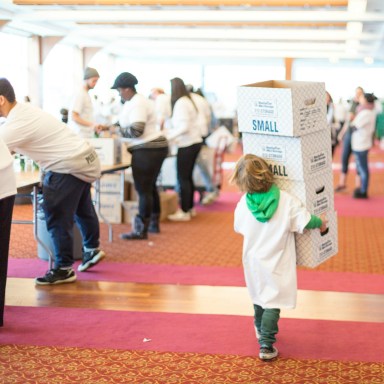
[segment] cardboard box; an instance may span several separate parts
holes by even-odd
[[[100,192],[103,193],[108,193],[121,194],[122,188],[122,184],[121,175],[116,173],[114,174],[107,174],[103,175],[100,179]]]
[[[179,205],[178,204],[179,199],[177,194],[178,193],[169,191],[167,192],[159,192],[161,209],[160,221],[163,221],[167,219],[168,215],[174,214],[177,210]]]
[[[116,223],[118,224],[122,222],[122,213],[121,198],[119,194],[100,194],[100,211],[101,215],[98,215],[101,222],[104,222],[104,218],[110,223]]]
[[[243,133],[243,150],[244,154],[250,153],[264,158],[271,166],[271,170],[276,178],[280,178],[294,180],[307,180],[308,178],[317,177],[318,174],[326,170],[332,171],[331,134],[327,128],[326,129],[300,137],[289,137],[281,136],[263,135],[248,133]]]
[[[270,80],[268,81],[246,85],[238,87],[238,124],[240,132],[264,134],[276,136],[302,136],[323,129],[326,124],[326,116],[325,87],[324,83],[310,82],[286,81]]]
[[[160,221],[166,220],[168,216],[176,212],[178,208],[178,197],[177,193],[169,191],[165,192],[159,192],[161,210]],[[122,203],[123,207],[123,219],[124,223],[132,224],[134,217],[138,214],[139,208],[139,201],[125,201]]]
[[[282,179],[276,179],[275,182],[278,187],[288,192],[299,199],[307,208],[312,214],[319,215],[324,212],[330,211],[334,211],[334,198],[333,175],[331,171],[320,174],[315,178],[312,178],[305,181],[301,181]]]
[[[319,230],[315,229],[311,230],[307,230],[302,234],[295,234],[297,258],[297,265],[307,267],[314,268],[338,253],[338,241],[337,216],[336,212],[329,211],[326,214],[328,221],[328,230],[325,234],[321,234]]]
[[[121,143],[119,139],[115,138],[90,138],[92,139],[87,139],[90,144],[95,148],[95,150],[99,157],[101,165],[113,165],[121,163]]]
[[[138,213],[139,206],[139,202],[137,201],[125,201],[122,203],[123,209],[123,222],[132,225],[135,217]]]

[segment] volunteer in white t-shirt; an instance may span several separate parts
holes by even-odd
[[[155,104],[155,108],[157,123],[157,127],[160,131],[164,129],[164,125],[171,115],[171,104],[170,95],[166,94],[163,89],[159,88],[153,88],[150,95],[150,99],[154,100]]]
[[[127,72],[123,72],[115,79],[112,89],[118,90],[121,98],[125,101],[118,120],[122,136],[126,138],[127,148],[132,155],[131,165],[135,188],[138,194],[139,200],[139,211],[134,220],[134,227],[131,232],[122,234],[120,237],[126,240],[142,240],[147,238],[148,232],[156,233],[160,231],[159,225],[160,209],[160,201],[156,183],[162,164],[168,153],[168,143],[162,132],[157,129],[156,124],[156,116],[154,102],[150,100],[142,95],[137,93],[136,88],[138,81],[135,76]]]
[[[189,93],[182,79],[175,78],[171,80],[171,101],[172,109],[171,128],[167,133],[167,138],[177,146],[177,159],[176,161],[181,207],[176,213],[168,216],[168,219],[174,221],[190,221],[194,208],[194,195],[195,187],[193,181],[193,169],[198,155],[201,149],[202,141],[201,132],[198,125],[198,110]]]
[[[44,174],[42,185],[44,202],[43,206],[47,227],[53,242],[54,248],[55,266],[44,276],[36,279],[36,284],[45,285],[65,283],[76,281],[76,275],[72,268],[74,262],[73,255],[73,225],[75,220],[78,225],[83,238],[83,260],[77,270],[84,271],[97,263],[106,255],[99,248],[99,222],[92,201],[90,191],[91,183],[100,177],[100,165],[98,157],[93,148],[83,139],[70,130],[68,126],[42,110],[31,105],[17,102],[13,88],[7,79],[0,78],[0,116],[6,117],[6,121],[0,128],[0,136],[11,151],[17,152],[25,155],[37,162]]]
[[[16,182],[13,167],[13,158],[4,142],[0,139],[0,209],[0,327],[3,326],[3,321],[7,273],[9,246],[13,207],[16,191]],[[0,95],[0,112],[4,97],[4,96]]]
[[[93,104],[89,92],[91,90],[95,87],[99,79],[99,74],[95,68],[87,67],[84,72],[84,83],[76,95],[71,109],[69,126],[79,135],[84,138],[92,138],[103,130],[104,126],[95,122],[94,109]]]

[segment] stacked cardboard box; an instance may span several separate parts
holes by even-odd
[[[122,202],[121,190],[122,186],[121,185],[122,182],[120,174],[106,174],[101,177],[100,182],[100,212],[102,216],[99,217],[100,221],[103,221],[103,216],[109,223],[122,223],[122,207],[121,200]]]
[[[246,85],[238,88],[238,117],[239,131],[242,132],[244,153],[252,153],[264,158],[269,164],[279,188],[283,189],[300,199],[312,214],[319,215],[325,211],[328,221],[328,230],[322,234],[318,231],[305,231],[304,235],[296,234],[297,264],[308,267],[315,267],[337,253],[338,249],[337,238],[337,218],[334,206],[331,144],[331,136],[326,123],[325,85],[321,83],[286,81],[271,81]]]

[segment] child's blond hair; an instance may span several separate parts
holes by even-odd
[[[242,192],[253,193],[267,192],[273,184],[274,180],[272,172],[270,170],[268,165],[264,159],[252,154],[246,154],[239,159],[236,165],[235,170],[230,179],[230,183],[235,183]]]

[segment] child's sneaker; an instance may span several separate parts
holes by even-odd
[[[82,258],[82,262],[78,267],[78,271],[82,272],[99,263],[105,256],[105,252],[101,250],[97,249],[96,250],[85,252],[83,252]]]
[[[262,360],[270,360],[275,358],[278,356],[278,352],[277,348],[273,347],[274,346],[270,347],[263,346],[260,348],[259,357]]]
[[[52,269],[47,272],[44,277],[39,277],[35,279],[35,283],[38,285],[52,285],[59,284],[68,283],[76,281],[76,275],[72,268],[68,269],[62,269],[58,268],[56,269]]]

